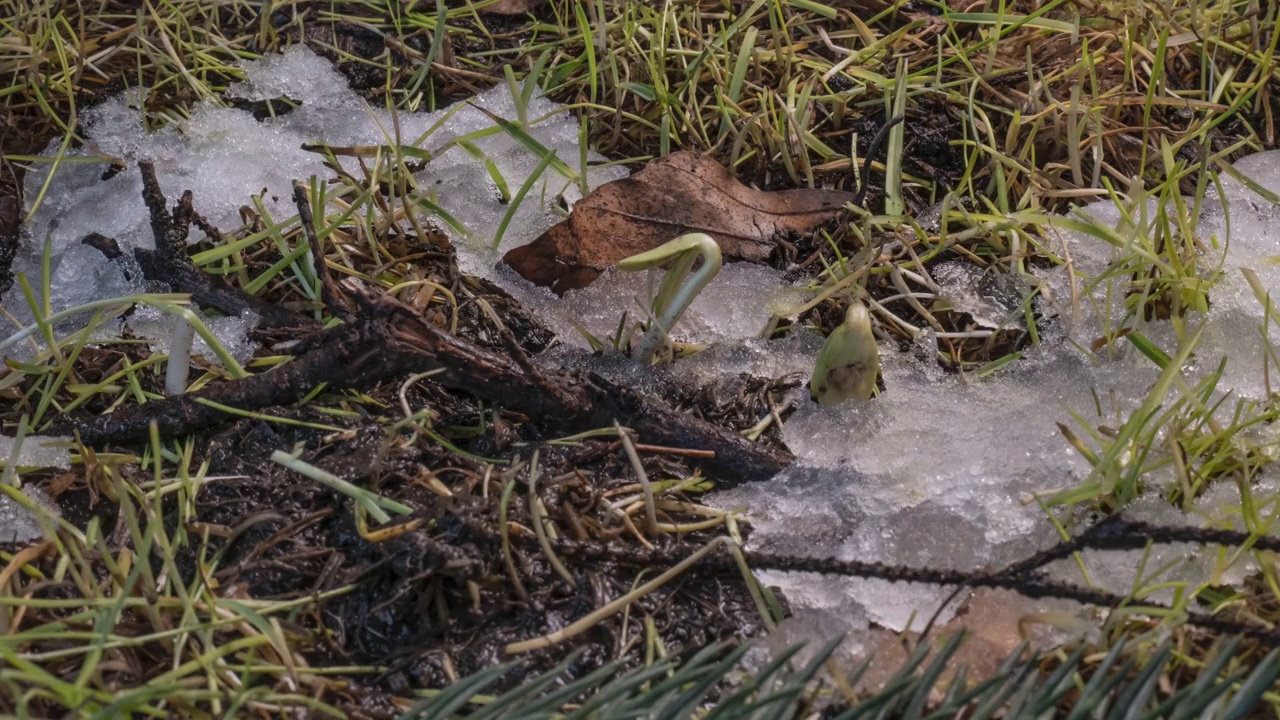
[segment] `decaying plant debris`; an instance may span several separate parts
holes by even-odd
[[[165,505],[163,516],[184,518],[174,532],[215,538],[217,570],[201,576],[209,561],[183,549],[162,585],[196,582],[202,597],[252,600],[261,614],[316,597],[310,638],[283,654],[273,650],[263,661],[285,662],[302,673],[296,681],[337,708],[380,717],[396,713],[395,693],[406,688],[439,687],[508,659],[508,646],[552,631],[632,591],[637,565],[602,560],[596,554],[616,541],[637,542],[679,555],[707,542],[731,520],[723,513],[709,517],[685,493],[702,486],[700,478],[656,493],[658,525],[646,524],[641,488],[633,482],[617,437],[516,454],[517,464],[509,468],[456,455],[434,442],[426,418],[411,426],[413,439],[374,423],[358,423],[343,432],[327,433],[257,420],[239,420],[201,399],[238,409],[270,408],[273,415],[312,423],[323,418],[286,407],[320,382],[370,388],[393,403],[430,401],[440,419],[476,414],[465,397],[529,394],[518,409],[540,419],[535,424],[513,411],[499,414],[524,421],[522,431],[506,424],[507,443],[533,432],[559,434],[625,419],[655,428],[638,440],[709,442],[714,451],[688,453],[694,460],[726,458],[717,468],[756,479],[785,462],[785,451],[747,442],[693,416],[649,405],[595,377],[532,366],[514,337],[506,338],[507,357],[481,348],[426,323],[419,311],[355,285],[339,286],[329,277],[301,188],[297,195],[306,241],[313,243],[327,307],[345,324],[323,332],[308,317],[268,308],[189,265],[185,236],[194,215],[192,193],[185,193],[171,213],[149,165],[143,165],[145,194],[156,238],[156,251],[138,251],[144,271],[216,309],[234,311],[251,302],[268,324],[304,332],[297,359],[265,374],[63,425],[87,446],[96,446],[194,433],[201,438],[195,456],[232,477],[204,482],[189,511]],[[726,571],[692,569],[627,604],[691,648],[759,633],[770,616],[744,584],[740,567]],[[73,527],[153,510],[135,496],[136,472],[104,459],[104,463],[53,481]],[[410,518],[374,530],[342,496],[271,462],[272,452],[303,442],[305,464],[368,487],[414,511]],[[106,675],[123,687],[143,684],[165,627],[192,621],[162,613],[138,618],[143,627],[116,656],[121,664]],[[644,642],[646,627],[615,613],[596,623],[570,645],[588,650],[580,665],[584,672]],[[670,449],[641,444],[650,471],[686,475],[685,444]],[[528,670],[555,665],[564,652],[557,642],[523,654],[525,671],[513,671],[501,684],[512,687]],[[307,667],[344,666],[366,675],[376,663],[376,677],[354,685],[306,672]],[[23,587],[24,596],[38,600],[90,592],[87,588],[37,582]],[[558,547],[570,539],[581,552],[559,558],[529,529],[543,523]],[[23,563],[51,574],[51,542],[20,555]],[[405,383],[404,376],[439,367],[447,373]],[[70,533],[59,540],[89,552],[85,537]],[[117,592],[128,597],[143,589],[122,577]],[[57,622],[36,609],[27,619]],[[445,386],[463,387],[461,397],[443,392]],[[24,653],[54,649],[24,643]],[[134,535],[134,546],[153,541]]]
[[[436,380],[510,407],[567,434],[625,422],[649,443],[708,452],[707,464],[723,487],[742,481],[765,480],[782,469],[789,459],[785,451],[763,447],[702,421],[651,404],[604,379],[572,370],[535,367],[514,341],[507,345],[513,357],[502,357],[447,334],[423,320],[420,313],[388,297],[376,295],[356,286],[340,290],[330,275],[311,223],[304,192],[300,186],[295,193],[330,312],[348,321],[338,329],[303,337],[297,347],[307,349],[297,360],[261,375],[156,403],[151,403],[58,428],[54,432],[76,431],[85,443],[144,439],[152,423],[167,437],[204,428],[227,414],[202,400],[243,409],[281,406],[299,399],[322,382],[339,387],[365,387],[408,373],[443,370]],[[171,215],[149,162],[143,164],[145,196],[158,249],[139,258],[154,280],[169,282],[177,291],[191,292],[198,303],[203,296],[220,310],[242,307],[227,299],[231,289],[207,279],[185,260],[185,243],[193,213],[191,193],[186,193]],[[270,315],[273,323],[284,322],[278,311]],[[243,300],[243,306],[257,309],[262,305]],[[308,325],[300,318],[294,325]]]

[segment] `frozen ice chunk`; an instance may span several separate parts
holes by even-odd
[[[302,45],[243,64],[247,79],[229,89],[228,96],[256,100],[285,96],[301,104],[291,112],[258,122],[248,111],[197,103],[188,119],[152,133],[145,132],[138,91],[121,95],[85,112],[87,149],[75,149],[62,161],[29,228],[34,240],[51,239],[55,257],[72,252],[105,268],[108,264],[78,248],[79,239],[94,231],[115,238],[125,251],[153,245],[136,160],[150,159],[171,202],[187,189],[194,191],[196,209],[226,232],[240,226],[240,208],[247,207],[270,223],[294,215],[290,183],[316,175],[330,177],[320,154],[301,149],[306,142],[333,145],[410,145],[439,154],[416,176],[424,193],[422,208],[442,207],[440,214],[423,209],[423,219],[449,233],[457,243],[463,272],[494,277],[501,252],[532,240],[564,216],[559,197],[568,190],[565,204],[582,194],[575,180],[551,167],[539,176],[507,224],[500,248],[491,247],[510,207],[490,173],[492,167],[513,197],[535,171],[541,159],[479,109],[516,122],[520,116],[510,90],[502,84],[462,105],[432,113],[398,113],[368,107],[329,63]],[[578,120],[535,91],[525,109],[526,133],[562,160],[572,175],[584,172]],[[600,167],[606,158],[587,151],[586,189],[628,175],[623,167]],[[27,173],[28,199],[36,199],[53,166],[52,161]],[[25,267],[38,267],[38,241],[27,247]],[[75,298],[57,296],[53,311],[63,310]],[[356,159],[343,158],[344,168],[360,173]],[[449,143],[466,138],[467,148]],[[142,290],[135,278],[127,289]],[[46,155],[52,158],[58,147],[51,146]],[[124,164],[113,170],[107,160]]]
[[[1255,192],[1242,183],[1224,174],[1221,178],[1222,192],[1212,185],[1204,200],[1198,228],[1199,236],[1215,244],[1202,264],[1215,267],[1220,258],[1224,259],[1221,276],[1209,293],[1211,306],[1199,355],[1201,372],[1214,369],[1219,358],[1227,358],[1228,364],[1219,389],[1234,391],[1238,396],[1262,400],[1268,391],[1265,368],[1268,363],[1268,350],[1263,339],[1265,320],[1264,307],[1245,278],[1242,268],[1255,272],[1262,287],[1274,293],[1280,286],[1280,244],[1277,233],[1280,222],[1280,207]],[[1280,174],[1275,171],[1280,152],[1270,151],[1243,158],[1234,165],[1236,169],[1273,193],[1280,192]],[[1275,350],[1276,328],[1274,323],[1270,329],[1272,354]]]
[[[208,317],[197,310],[203,322],[219,341],[223,348],[239,362],[244,362],[252,358],[257,346],[247,334],[257,326],[259,316],[250,309],[239,316]],[[169,354],[174,321],[173,316],[152,308],[140,308],[127,322],[134,334],[149,339],[154,351]],[[193,339],[191,355],[203,357],[210,362],[218,362],[217,355],[197,333]]]
[[[1275,238],[1277,223],[1280,218],[1280,207],[1235,179],[1225,174],[1221,176],[1222,192],[1211,184],[1203,203],[1200,232],[1206,237],[1213,236],[1221,243],[1227,244],[1232,262],[1243,264],[1274,265],[1274,261],[1280,254]],[[1276,171],[1280,159],[1280,151],[1268,151],[1245,157],[1234,164],[1234,169],[1272,193],[1280,193],[1280,172]]]
[[[719,377],[744,373],[761,377],[773,378],[796,373],[802,374],[807,378],[812,371],[816,357],[825,339],[821,335],[802,328],[795,328],[782,338],[768,340],[757,337],[749,337],[738,341],[717,343],[697,354],[673,364],[675,371],[708,382]]]
[[[0,543],[22,543],[40,537],[42,533],[40,522],[34,513],[4,492],[0,491]],[[32,485],[21,488],[21,493],[48,513],[56,517],[59,513],[56,504],[40,489]]]
[[[141,116],[119,110],[127,99],[117,98],[98,105],[98,121],[89,124],[88,138],[95,148],[122,135],[130,140],[116,143],[124,151],[125,168],[113,173],[87,150],[76,150],[72,155],[77,162],[65,162],[58,167],[46,197],[33,218],[29,229],[36,240],[51,239],[55,255],[75,251],[81,238],[94,231],[116,239],[127,256],[133,247],[153,247],[147,211],[141,199],[141,175],[135,161],[146,158],[154,162],[159,182],[171,203],[186,189],[194,192],[196,209],[221,228],[229,230],[239,226],[239,208],[254,205],[252,196],[261,195],[261,209],[273,219],[283,219],[292,214],[291,181],[326,172],[318,156],[299,149],[308,138],[283,126],[282,122],[257,122],[246,112],[200,104],[180,127],[169,127],[136,139],[141,127]],[[39,167],[27,175],[28,198],[34,199],[52,166]],[[100,256],[97,263],[107,265]]]
[[[1073,486],[1087,476],[1091,468],[1063,438],[1055,423],[1077,426],[1071,411],[1089,423],[1114,425],[1138,408],[1159,373],[1154,363],[1123,341],[1096,355],[1079,350],[1109,328],[1131,327],[1173,356],[1180,340],[1170,324],[1127,317],[1123,302],[1127,273],[1099,281],[1120,253],[1113,245],[1083,233],[1062,233],[1074,278],[1063,269],[1042,273],[1050,300],[1036,300],[1044,315],[1063,314],[1076,325],[1077,346],[1052,338],[991,378],[979,379],[938,373],[924,352],[914,359],[892,347],[881,347],[885,393],[871,402],[824,409],[803,401],[785,425],[785,439],[797,456],[797,464],[769,482],[718,493],[712,501],[723,507],[745,507],[754,522],[753,546],[765,551],[958,570],[997,569],[1055,541],[1054,532],[1036,504],[1027,502],[1033,492]],[[1192,384],[1229,358],[1220,389],[1258,400],[1265,394],[1261,307],[1236,269],[1247,262],[1274,273],[1276,208],[1237,183],[1228,185],[1226,210],[1234,213],[1225,277],[1212,290],[1209,314],[1190,313],[1184,320],[1190,329],[1205,322],[1202,342],[1183,373]],[[848,609],[894,629],[902,626],[911,611],[928,614],[936,604],[936,589],[869,581],[782,575],[770,578],[791,592],[793,606],[829,613],[842,592]],[[1148,558],[1146,584],[1158,579],[1193,583],[1242,578],[1251,560],[1191,546],[1159,546]],[[1191,515],[1166,505],[1158,491],[1171,481],[1167,473],[1146,478],[1152,491],[1129,508],[1135,518],[1165,524],[1212,523],[1216,526],[1244,527],[1233,483],[1210,488]],[[985,325],[1000,322],[1021,299],[985,290],[981,273],[970,265],[948,264],[932,269],[947,299]],[[780,366],[764,347],[747,342],[714,348],[686,362],[704,372],[807,370],[803,355]],[[1116,592],[1131,591],[1142,552],[1090,552],[1084,556],[1093,581]],[[1134,226],[1153,221],[1154,204],[1147,204],[1147,218],[1127,219],[1111,200],[1087,206],[1083,212],[1132,239]],[[1240,438],[1262,451],[1280,452],[1274,432],[1260,427]],[[1225,231],[1224,211],[1208,203],[1200,229]],[[1274,161],[1254,160],[1242,172],[1266,168],[1259,182],[1280,184]],[[1075,562],[1059,562],[1050,570],[1060,579],[1081,580]],[[1235,402],[1220,405],[1224,419],[1236,410]],[[1264,274],[1266,287],[1280,287],[1280,279]],[[1209,255],[1200,267],[1213,268],[1217,262]],[[1276,500],[1254,490],[1259,503]],[[1101,417],[1094,398],[1104,398]]]
[[[130,296],[138,288],[136,275],[132,280],[126,276],[125,270],[121,263],[106,262],[103,254],[98,250],[83,244],[74,244],[57,257],[50,281],[52,304],[56,307],[74,307],[101,299]]]
[[[249,112],[205,102],[195,105],[189,118],[152,133],[145,131],[140,91],[128,91],[85,112],[86,148],[72,150],[59,165],[29,228],[31,237],[14,265],[37,284],[41,243],[48,237],[53,249],[51,307],[55,313],[89,300],[148,291],[132,259],[132,248],[153,246],[137,160],[151,160],[170,203],[190,188],[198,211],[228,233],[241,225],[242,207],[269,223],[292,217],[291,182],[315,176],[330,177],[320,154],[301,149],[306,142],[334,145],[411,145],[440,154],[417,175],[424,194],[422,207],[443,207],[441,215],[423,210],[423,220],[449,232],[457,243],[461,269],[485,277],[501,277],[500,252],[535,238],[564,216],[558,197],[570,189],[566,202],[582,195],[575,181],[552,168],[540,175],[508,223],[500,249],[491,247],[511,203],[503,198],[488,168],[500,175],[509,195],[514,195],[535,171],[540,159],[476,107],[517,122],[521,115],[509,89],[503,84],[457,107],[432,113],[399,113],[369,107],[327,61],[301,45],[243,64],[247,79],[228,90],[228,97],[260,100],[285,96],[301,105],[292,111],[258,122]],[[570,174],[583,172],[578,120],[535,91],[525,109],[525,132],[571,167]],[[622,167],[598,167],[606,158],[587,151],[586,188],[628,175]],[[79,241],[93,231],[117,239],[125,257],[113,263]],[[213,320],[233,341],[235,356],[246,357],[252,352],[235,320]],[[53,167],[52,161],[27,173],[28,199],[35,200]],[[31,321],[20,292],[12,291],[4,299],[5,307],[23,323]],[[133,323],[142,335],[163,343],[168,334],[146,330],[146,312]],[[562,314],[554,324],[564,337],[576,336]],[[344,167],[358,174],[358,161],[344,157]],[[442,216],[456,219],[468,232],[456,231]],[[724,330],[730,335],[745,332],[736,324]],[[740,315],[739,324],[753,323],[755,318]],[[465,137],[466,149],[449,142]]]
[[[885,392],[873,401],[823,409],[804,398],[785,426],[784,439],[797,456],[797,465],[766,483],[746,485],[712,497],[718,507],[746,507],[756,526],[751,540],[760,550],[966,571],[1000,567],[1054,541],[1053,528],[1036,504],[1025,502],[1031,493],[1070,485],[1083,479],[1091,468],[1062,437],[1054,421],[1072,422],[1068,409],[1093,417],[1092,387],[1131,413],[1158,372],[1154,365],[1126,361],[1093,366],[1076,352],[1052,354],[982,380],[936,373],[887,346],[882,349]],[[834,580],[876,622],[899,630],[913,612],[929,617],[945,591],[873,581]],[[802,357],[790,369],[804,370]]]
[[[454,138],[468,137],[468,148],[455,145],[435,157],[416,177],[431,202],[443,208],[451,217],[427,216],[453,239],[459,251],[459,266],[464,272],[495,280],[501,254],[532,241],[567,215],[569,205],[583,195],[577,181],[552,165],[533,177],[542,159],[505,131],[494,133],[495,122],[481,109],[515,123],[519,116],[515,101],[506,86],[498,86],[472,99],[469,104],[457,110],[425,143],[432,148],[442,148]],[[529,123],[523,130],[556,156],[573,176],[585,172],[587,191],[628,175],[624,167],[603,165],[606,158],[592,151],[586,153],[587,167],[582,167],[583,153],[578,137],[579,121],[536,92],[524,113]],[[400,125],[406,138],[427,130],[421,123],[429,118],[425,116]],[[532,184],[519,205],[513,208],[514,198],[526,183]],[[492,248],[501,228],[500,248]],[[506,188],[506,198],[498,182]]]
[[[108,262],[99,250],[76,242],[51,257],[49,281],[49,306],[56,313],[95,301],[130,296],[142,291],[139,269],[131,257],[123,257],[115,262]],[[16,282],[14,286],[5,296],[3,305],[8,314],[3,323],[6,329],[0,336],[7,336],[10,332],[33,323],[31,305]],[[21,253],[16,256],[12,267],[15,277],[20,274],[25,277],[38,300],[42,295],[42,269],[40,255],[33,253]],[[59,332],[70,332],[83,328],[89,315],[77,313],[55,326]]]
[[[0,467],[14,462],[21,467],[50,468],[65,468],[70,466],[70,457],[66,445],[71,442],[71,438],[63,437],[31,435],[24,438],[18,458],[13,457],[15,438],[0,435]]]
[[[797,294],[788,291],[780,273],[770,267],[741,262],[727,264],[716,277],[696,298],[676,328],[676,332],[688,333],[693,340],[703,342],[726,339],[739,339],[759,336],[773,313],[782,306],[789,305],[788,297]]]
[[[258,60],[245,64],[246,76],[244,81],[231,85],[227,91],[227,96],[255,101],[268,100],[284,97],[303,103],[342,102],[350,96],[346,80],[329,61],[317,55],[305,45],[299,44],[288,47],[281,54],[267,55]]]
[[[226,351],[239,362],[245,362],[251,359],[256,348],[256,344],[247,334],[256,327],[259,320],[258,315],[249,309],[238,316],[226,316],[208,319],[205,323]],[[203,339],[198,336],[193,344],[193,354],[202,354],[211,360],[216,356]]]
[[[1026,292],[1020,287],[1013,275],[991,271],[986,271],[970,262],[946,262],[933,269],[931,274],[942,290],[942,295],[955,310],[969,314],[980,327],[991,329],[1025,325],[1023,315],[1019,310]]]

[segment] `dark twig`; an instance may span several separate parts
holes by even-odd
[[[1144,547],[1152,540],[1148,537],[1123,532],[1125,522],[1118,514],[1105,519],[1072,540],[1060,542],[1045,550],[994,573],[988,573],[984,576],[1014,578],[1023,577],[1056,560],[1065,558],[1086,547],[1105,547],[1109,549],[1135,549]],[[942,611],[967,588],[978,586],[973,581],[957,586],[938,607],[921,633],[919,642],[923,642],[929,635]]]
[[[1174,608],[1160,603],[1143,601],[1109,592],[1046,579],[1037,575],[1015,577],[1005,572],[989,573],[913,568],[889,564],[744,551],[744,559],[751,568],[882,579],[889,581],[1008,589],[1033,599],[1048,598],[1065,599],[1111,609],[1127,606],[1172,612]],[[671,566],[679,563],[684,557],[671,555],[669,551],[651,551],[639,548],[560,540],[555,549],[561,556],[584,560],[610,560],[647,568]],[[1183,609],[1188,624],[1218,632],[1244,635],[1272,643],[1280,642],[1280,632],[1253,624],[1218,618],[1202,611]],[[738,574],[741,570],[732,556],[722,553],[702,558],[697,566],[719,573]]]
[[[86,443],[145,439],[149,422],[156,421],[165,435],[187,433],[225,418],[225,414],[202,403],[202,399],[247,410],[292,403],[322,381],[334,387],[367,387],[407,372],[443,369],[436,381],[519,411],[549,425],[575,432],[610,426],[615,420],[634,429],[643,438],[655,444],[711,450],[716,455],[704,464],[720,475],[715,479],[722,488],[771,477],[791,462],[789,454],[749,442],[737,434],[688,415],[642,400],[636,393],[592,374],[561,368],[542,368],[530,374],[511,359],[491,352],[446,333],[423,319],[416,311],[391,297],[364,292],[356,303],[367,308],[355,321],[327,332],[319,346],[284,365],[252,378],[211,386],[202,391],[124,409],[77,424]]]
[[[307,197],[307,189],[303,183],[296,181],[293,184],[293,199],[299,211],[300,222],[312,254],[314,271],[321,284],[321,296],[325,306],[334,316],[349,320],[352,316],[351,303],[332,276],[325,258],[323,247],[315,228],[311,205]]]
[[[520,345],[514,335],[485,299],[480,297],[472,297],[477,305],[496,328],[505,349],[526,373],[537,373],[536,369],[528,355]]]
[[[1129,521],[1119,514],[1104,520],[1070,541],[1063,542],[1036,554],[1004,570],[1002,574],[1016,574],[1025,573],[1059,559],[1068,557],[1082,549],[1123,550],[1142,549],[1149,544],[1194,543],[1239,547],[1250,543],[1259,550],[1280,551],[1280,537],[1251,535],[1245,532],[1207,528],[1160,526],[1138,521]]]
[[[143,197],[149,211],[156,250],[135,248],[134,254],[147,279],[168,284],[176,292],[189,293],[197,305],[213,308],[226,315],[237,316],[250,309],[260,317],[260,327],[313,327],[314,322],[274,304],[253,297],[196,267],[186,253],[186,240],[190,225],[196,217],[189,192],[185,193],[171,216],[152,164],[143,160],[139,164],[143,180]]]
[[[822,558],[809,558],[745,552],[749,566],[765,569],[784,569],[790,571],[878,578],[898,582],[915,582],[942,585],[959,585],[1008,589],[1033,599],[1049,598],[1068,599],[1087,604],[1114,609],[1128,605],[1171,611],[1175,608],[1159,603],[1146,601],[1138,602],[1128,596],[1046,579],[1037,575],[1017,576],[1007,573],[968,573],[957,571],[905,568],[897,566]],[[1243,634],[1273,642],[1280,641],[1280,632],[1250,624],[1221,619],[1199,611],[1185,609],[1188,623],[1220,632]]]
[[[220,245],[226,242],[225,237],[219,228],[201,214],[193,212],[192,217],[192,223],[206,235],[215,244]]]
[[[1139,521],[1131,521],[1118,514],[1105,519],[1071,540],[1064,541],[989,575],[995,577],[1014,579],[1027,576],[1052,562],[1067,558],[1083,549],[1116,550],[1132,550],[1145,548],[1150,544],[1191,543],[1210,544],[1237,547],[1250,543],[1257,549],[1275,551],[1280,550],[1280,537],[1251,535],[1244,532],[1206,528],[1159,526]],[[922,638],[928,634],[938,613],[967,587],[977,587],[978,582],[966,582],[947,598],[922,633]]]
[[[13,277],[11,271],[12,262],[18,250],[24,205],[22,194],[24,172],[20,166],[8,160],[4,155],[0,153],[0,295],[6,294],[12,283]],[[8,140],[4,131],[0,131],[0,140]]]
[[[858,187],[853,203],[859,207],[865,207],[864,203],[868,189],[870,164],[888,138],[889,132],[898,124],[904,121],[906,115],[898,115],[887,121],[877,132],[873,139],[863,160],[863,165]]]
[[[118,260],[123,254],[116,239],[94,232],[82,238],[80,243],[92,247],[100,252],[109,260]]]
[[[631,428],[648,443],[712,451],[715,456],[702,464],[718,474],[716,481],[722,487],[771,477],[791,462],[789,453],[749,442],[736,433],[645,400],[628,388],[617,386],[596,375],[563,368],[538,368],[491,352],[441,330],[425,320],[416,310],[385,294],[372,292],[348,281],[346,297],[352,301],[356,312],[345,325],[312,335],[309,350],[288,363],[251,378],[210,386],[204,390],[124,409],[76,425],[86,443],[145,439],[152,421],[167,435],[191,432],[227,418],[227,414],[208,405],[210,401],[246,410],[292,403],[324,381],[335,387],[368,387],[405,373],[442,369],[435,381],[511,408],[548,425],[573,432],[611,426],[615,421]],[[144,196],[151,210],[158,248],[168,238],[178,236],[153,171],[144,166]],[[187,260],[191,272],[204,275]],[[72,423],[66,421],[61,429],[69,432]]]
[[[374,383],[401,370],[394,357],[381,357],[377,366],[371,367],[367,362],[370,348],[389,340],[375,328],[345,325],[323,333],[318,347],[267,372],[239,380],[210,386],[202,390],[137,406],[129,406],[79,422],[60,423],[64,431],[76,428],[85,444],[108,442],[142,441],[147,438],[149,425],[154,422],[164,437],[183,434],[235,417],[205,403],[211,402],[244,410],[250,410],[290,404],[302,398],[318,384],[317,378],[332,378],[334,387],[350,387]]]
[[[193,206],[193,193],[189,190],[185,190],[172,211],[169,237],[162,243],[160,238],[156,238],[157,249],[161,254],[172,258],[172,262],[178,262],[184,260],[190,261],[186,251],[190,229],[195,213]]]

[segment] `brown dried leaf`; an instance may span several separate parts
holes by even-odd
[[[575,204],[571,217],[551,228],[531,244],[509,251],[503,260],[529,281],[552,288],[557,294],[587,286],[617,261],[656,247],[686,232],[705,232],[717,240],[726,261],[764,262],[774,250],[777,238],[808,233],[839,214],[855,194],[841,191],[806,189],[766,192],[745,187],[714,160],[689,152],[680,152],[650,162],[644,169],[632,176],[603,185]]]

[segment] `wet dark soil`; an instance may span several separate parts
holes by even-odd
[[[198,559],[205,558],[204,582],[216,583],[219,596],[278,600],[324,596],[306,616],[293,619],[311,665],[378,666],[380,674],[351,676],[350,698],[330,701],[357,703],[366,717],[389,716],[369,708],[390,707],[390,697],[414,688],[441,687],[462,676],[511,660],[506,645],[559,630],[652,577],[656,570],[620,562],[561,557],[573,583],[558,576],[532,535],[526,488],[528,472],[470,460],[444,449],[425,435],[388,434],[383,422],[355,422],[339,434],[247,420],[201,437],[195,462],[210,461],[210,480],[202,486],[188,531],[193,539],[205,531],[211,538],[207,546],[190,545],[177,558],[186,583],[196,582]],[[521,663],[501,684],[507,688],[560,662],[571,649],[583,651],[569,674],[577,677],[621,656],[639,660],[646,643],[658,640],[675,655],[716,641],[758,636],[764,625],[741,577],[695,569],[565,643],[519,656]],[[618,442],[608,440],[542,448],[538,492],[549,529],[564,542],[585,546],[636,548],[641,543],[610,508],[610,491],[635,482]],[[271,462],[271,452],[301,444],[303,461],[412,508],[413,512],[382,538],[360,528],[351,498]],[[54,494],[65,518],[81,526],[96,517],[104,528],[119,527],[117,507],[78,465],[77,472],[29,476]],[[437,391],[412,390],[413,407],[443,405],[437,431],[480,421],[476,409],[463,400],[450,403]],[[651,538],[655,546],[682,557],[708,541],[717,531]],[[504,561],[499,519],[501,497],[507,483],[516,483],[507,508],[518,587]],[[647,455],[645,465],[655,479],[688,474],[677,458]],[[511,429],[515,442],[531,442],[538,429],[517,426]],[[60,597],[67,588],[51,584],[33,597]],[[317,412],[274,412],[315,421]],[[517,447],[505,457],[527,459],[530,453]],[[393,388],[381,388],[372,395],[387,401]],[[177,510],[165,504],[171,533]],[[471,450],[492,449],[458,439]]]
[[[562,629],[659,572],[623,558],[608,560],[609,549],[630,550],[649,545],[681,558],[723,532],[723,528],[654,537],[637,531],[634,506],[625,522],[614,506],[636,479],[619,440],[611,438],[560,445],[546,444],[564,433],[426,381],[406,385],[401,377],[363,394],[322,394],[305,407],[268,407],[265,414],[286,420],[342,427],[337,433],[252,418],[206,430],[196,437],[191,467],[210,466],[185,529],[192,541],[176,558],[185,583],[215,583],[218,596],[276,600],[323,598],[289,625],[311,665],[374,666],[379,673],[351,675],[348,687],[330,701],[349,704],[365,717],[392,716],[390,698],[416,688],[445,686],[457,678],[512,659],[505,646]],[[563,644],[524,654],[502,687],[558,664],[571,649],[583,651],[569,673],[578,676],[622,656],[638,663],[647,645],[658,640],[671,655],[694,650],[716,641],[757,636],[765,625],[741,576],[695,568]],[[490,304],[523,351],[534,355],[554,342],[552,334],[505,293],[485,282],[459,276],[451,253],[421,253],[420,267],[461,298],[456,335],[499,352],[507,349],[478,299]],[[773,380],[743,377],[699,388],[671,387],[663,400],[687,412],[739,431],[754,425],[799,379]],[[131,542],[111,484],[91,461],[69,472],[28,475],[55,498],[64,517],[80,528],[95,519],[118,548]],[[271,453],[297,447],[302,461],[412,509],[386,527],[362,527],[352,498],[275,463]],[[529,467],[510,470],[511,463],[527,463],[538,448],[540,514],[557,543],[604,550],[605,560],[566,553],[561,559],[571,581],[553,569],[546,552],[535,540],[527,492]],[[94,384],[150,356],[143,344],[108,342],[85,347],[76,366],[79,383]],[[694,470],[680,455],[642,449],[645,469],[652,479],[688,478]],[[417,428],[388,429],[403,417],[402,400],[413,410],[430,409],[430,419]],[[514,570],[505,561],[500,515],[503,493],[513,488],[506,512]],[[140,390],[161,394],[162,374],[154,369],[137,373]],[[104,392],[79,408],[85,417],[107,412],[114,397]],[[144,482],[150,477],[134,463],[113,465],[125,482]],[[33,407],[18,401],[0,410],[0,420],[10,426]],[[178,532],[176,496],[168,496],[162,510],[171,538]],[[702,519],[676,510],[660,513],[659,521],[679,524]],[[66,596],[68,586],[51,583],[32,594],[36,598]],[[777,426],[765,430],[763,442],[781,444]],[[344,419],[318,410],[325,407],[351,411]],[[269,255],[252,260],[256,265],[274,262]],[[140,454],[141,446],[115,449]]]

